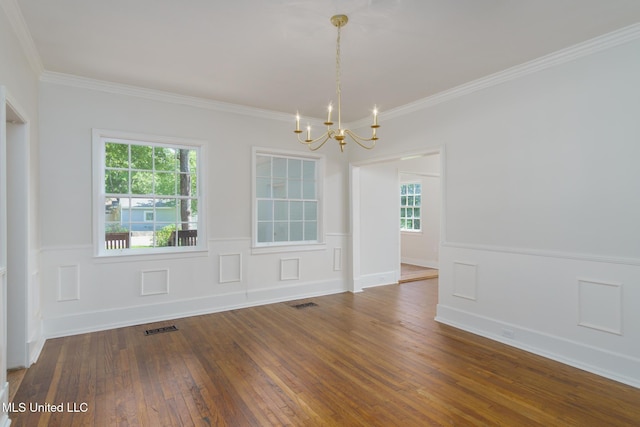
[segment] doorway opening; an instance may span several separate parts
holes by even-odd
[[[26,368],[29,364],[28,331],[29,260],[29,171],[29,155],[28,122],[15,106],[6,97],[3,101],[5,110],[4,125],[4,137],[3,155],[7,161],[3,166],[4,219],[6,225],[3,246],[11,249],[6,251],[6,292],[3,305],[6,315],[6,323],[3,329],[6,339],[5,356],[7,376],[9,383],[9,399],[18,386]]]
[[[443,161],[443,151],[441,147],[414,154],[366,161],[350,164],[351,194],[351,252],[352,278],[350,290],[357,293],[367,287],[398,283],[402,275],[402,264],[408,264],[437,270],[441,237],[443,187],[441,178]],[[401,231],[402,208],[401,183],[406,179],[420,184],[420,203],[424,197],[425,204],[418,209],[415,205],[415,190],[411,214],[405,209],[404,214],[405,226],[410,215],[413,231]],[[419,226],[416,230],[415,214],[419,215]]]

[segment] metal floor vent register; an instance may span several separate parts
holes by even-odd
[[[291,306],[298,309],[301,309],[309,307],[316,307],[317,305],[316,303],[312,302],[308,302],[304,303],[298,304]]]
[[[145,330],[145,336],[152,335],[160,333],[175,331],[179,331],[175,325],[170,325],[172,326],[167,326],[153,329]]]

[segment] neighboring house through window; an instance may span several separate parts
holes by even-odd
[[[321,213],[322,175],[322,157],[314,155],[307,156],[303,155],[270,151],[265,149],[254,149],[253,162],[254,221],[253,230],[253,247],[264,247],[302,245],[322,243],[322,217]]]
[[[401,184],[400,193],[401,202],[400,205],[400,227],[402,231],[421,231],[421,183],[416,182]]]
[[[131,136],[114,132],[94,130],[94,161],[96,209],[96,228],[97,254],[102,255],[129,253],[149,253],[185,250],[200,246],[197,234],[201,223],[200,155],[201,147],[166,138]]]

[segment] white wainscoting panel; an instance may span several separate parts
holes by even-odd
[[[242,282],[242,254],[240,253],[219,254],[219,283]]]
[[[333,266],[334,271],[342,271],[343,267],[342,256],[342,248],[338,247],[336,247],[335,249],[334,247],[333,258]]]
[[[169,294],[169,269],[163,269],[161,270],[145,270],[141,271],[141,295],[143,296],[163,294]]]
[[[77,265],[58,266],[58,301],[65,301],[78,300],[80,299],[79,290],[79,266]]]
[[[475,264],[459,262],[453,262],[453,295],[459,297],[476,301],[477,297],[477,265]]]
[[[588,280],[584,279],[578,279],[578,325],[610,333],[622,335],[623,326],[622,323],[622,284]]]
[[[288,258],[286,259],[280,259],[280,280],[300,280],[300,258]]]

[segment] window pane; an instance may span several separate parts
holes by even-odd
[[[317,203],[315,202],[304,202],[304,219],[307,221],[311,220],[315,221],[317,218]]]
[[[287,175],[289,179],[301,179],[302,177],[302,161],[298,159],[288,159],[288,175]]]
[[[273,197],[276,198],[286,198],[287,193],[286,184],[286,179],[274,178],[273,181]]]
[[[413,216],[413,210],[412,208],[408,208],[406,209],[407,217],[408,218],[412,218]]]
[[[154,246],[159,247],[175,246],[175,232],[176,228],[175,223],[161,223],[156,223],[155,231],[153,235],[154,243],[153,241]]]
[[[289,180],[288,183],[288,198],[291,199],[298,199],[302,198],[302,182],[298,180]]]
[[[269,222],[258,222],[258,232],[257,241],[261,243],[273,242],[273,223]]]
[[[410,230],[413,228],[413,220],[409,219],[407,219],[406,222],[406,228]]]
[[[304,240],[307,241],[316,241],[317,239],[317,222],[315,221],[305,221],[304,226]]]
[[[415,183],[415,194],[421,194],[421,184],[417,183],[416,185]]]
[[[402,196],[401,199],[401,206],[407,206],[407,196]]]
[[[315,169],[315,165],[316,167],[315,161],[310,161],[307,160],[303,161],[303,179],[306,180],[313,180],[315,181],[316,176]]]
[[[274,223],[274,241],[279,242],[284,242],[289,240],[288,231],[288,222],[278,222]]]
[[[283,178],[287,177],[287,159],[283,158],[279,158],[275,157],[277,158],[273,158],[273,176],[279,178]]]
[[[132,171],[131,176],[131,194],[153,194],[153,174],[150,172],[140,172]]]
[[[271,157],[263,156],[256,156],[256,177],[271,177]]]
[[[290,219],[293,220],[302,220],[303,218],[303,202],[297,201],[294,201],[290,202]]]
[[[289,203],[286,201],[275,201],[274,204],[274,218],[276,221],[279,220],[288,220],[289,218]]]
[[[131,145],[131,168],[134,169],[148,170],[152,170],[152,146]]]
[[[408,184],[407,187],[407,194],[411,195],[414,194],[414,184]]]
[[[405,218],[407,216],[406,213],[406,208],[401,208],[401,212],[400,214],[401,218]]]
[[[414,198],[414,202],[415,206],[421,206],[421,197],[420,195],[416,195]]]
[[[407,196],[407,206],[413,206],[414,204],[414,196]]]
[[[303,222],[301,221],[294,221],[290,222],[290,241],[300,241],[304,240],[303,227]]]
[[[256,197],[261,198],[272,198],[271,188],[272,190],[271,183],[271,178],[256,178]]]
[[[177,181],[175,173],[155,173],[155,194],[164,195],[176,195],[176,187]]]
[[[177,161],[176,152],[177,150],[173,148],[155,147],[154,150],[154,166],[155,170],[160,171],[175,171],[177,168]]]
[[[270,200],[259,200],[258,203],[258,221],[267,221],[273,219],[273,202]]]
[[[404,184],[402,185],[401,186],[401,193],[399,194],[403,195],[406,195],[407,193],[407,186],[408,185]]]
[[[175,223],[180,220],[179,215],[179,205],[177,199],[158,199],[154,201],[155,206],[156,216],[156,221],[160,222]]]
[[[105,143],[105,166],[108,168],[128,168],[129,164],[129,147],[127,144],[109,143]]]
[[[316,197],[316,185],[315,181],[310,181],[306,180],[304,181],[303,182],[303,198],[306,199],[315,199]]]
[[[105,177],[105,192],[115,194],[129,194],[129,171],[113,170],[106,170]]]
[[[420,230],[420,219],[414,219],[413,222],[413,226],[415,230]]]

